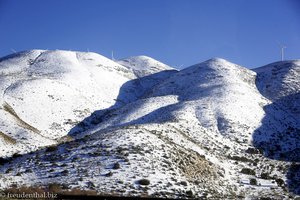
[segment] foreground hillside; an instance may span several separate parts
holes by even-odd
[[[266,197],[278,199],[287,199],[299,194],[299,167],[298,163],[299,139],[298,100],[300,68],[299,61],[289,61],[272,64],[253,71],[221,59],[215,58],[182,70],[178,72],[148,57],[143,56],[130,58],[117,62],[123,66],[107,60],[110,64],[106,69],[117,77],[115,87],[118,94],[98,90],[97,98],[89,96],[88,100],[92,102],[106,98],[108,103],[104,105],[100,103],[83,118],[72,125],[68,135],[72,137],[71,141],[14,158],[2,160],[1,173],[6,175],[0,177],[0,187],[4,189],[14,184],[32,186],[47,186],[54,183],[62,186],[65,190],[77,188],[85,190],[94,190],[98,193],[131,196],[141,196],[201,198],[249,198]],[[4,113],[8,115],[14,113],[7,111],[10,107],[18,113],[18,104],[9,99],[16,99],[25,89],[21,88],[12,95],[5,97]],[[39,131],[41,125],[25,115],[19,118]],[[110,87],[106,81],[110,81],[111,74],[107,74],[106,79],[98,78],[97,87]],[[13,58],[3,58],[0,63],[10,69],[9,64],[2,64]],[[78,68],[95,66],[89,58],[87,64]],[[63,94],[71,97],[69,104],[73,105],[73,92]],[[52,71],[55,76],[54,69],[44,64],[40,67]],[[41,113],[26,110],[34,116]],[[93,81],[86,77],[81,78],[87,82]],[[83,87],[79,94],[89,89]],[[64,66],[74,66],[73,62]],[[63,52],[71,55],[75,52]],[[15,126],[23,128],[16,122]],[[63,119],[55,118],[59,122]],[[66,109],[71,109],[66,104]],[[8,147],[2,147],[5,151]],[[51,136],[58,132],[54,131]]]

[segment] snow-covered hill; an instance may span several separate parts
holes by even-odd
[[[258,88],[264,96],[270,99],[272,103],[264,107],[266,115],[262,121],[262,126],[257,129],[253,134],[253,143],[255,147],[263,151],[265,156],[277,160],[286,162],[289,166],[288,170],[286,172],[286,182],[289,191],[296,194],[300,195],[300,189],[299,185],[300,179],[300,169],[299,165],[300,159],[300,108],[300,60],[294,60],[292,61],[276,62],[254,70],[257,72],[257,80],[256,80]]]
[[[118,63],[125,66],[110,64],[106,69],[116,77],[114,81],[120,80],[118,94],[111,96],[101,92],[97,98],[107,98],[110,103],[96,105],[91,115],[86,117],[69,132],[75,140],[62,144],[57,147],[50,147],[15,159],[3,160],[4,166],[0,168],[1,173],[5,173],[5,177],[0,177],[0,188],[6,188],[13,184],[46,186],[50,183],[61,184],[70,189],[78,188],[95,190],[99,193],[136,196],[177,197],[224,199],[248,198],[253,199],[260,197],[280,199],[287,199],[299,193],[299,161],[298,156],[300,128],[296,110],[281,101],[288,102],[290,97],[295,104],[299,106],[299,100],[293,96],[298,95],[299,77],[299,61],[279,62],[253,71],[219,58],[212,59],[179,71],[173,70],[160,64],[155,70],[151,68],[155,62],[149,57],[134,57]],[[25,114],[21,116],[16,101],[12,101],[13,95],[6,95],[2,111],[9,116],[14,114],[11,108],[21,117],[11,119],[26,122],[22,127],[18,121],[15,126],[23,128],[29,125],[34,128],[31,132],[42,130],[36,122]],[[95,66],[90,59],[80,59],[80,63],[87,61],[83,68]],[[53,80],[64,80],[65,73],[55,73]],[[26,85],[12,93],[16,96],[22,91],[26,91]],[[98,83],[100,87],[110,87],[107,82]],[[70,59],[74,63],[62,65],[70,67],[76,64],[76,59]],[[79,94],[84,94],[85,90],[78,86]],[[67,62],[66,58],[54,62],[57,63]],[[6,57],[1,63],[10,61]],[[94,103],[94,96],[88,99]],[[76,52],[89,58],[87,54]],[[8,140],[4,134],[2,141]],[[37,134],[45,137],[42,131]],[[133,73],[140,78],[134,79]],[[75,52],[63,52],[71,55]],[[61,69],[55,65],[55,71]],[[46,74],[45,70],[37,74]],[[28,177],[34,177],[29,183]],[[112,74],[107,74],[107,81]],[[48,78],[51,73],[47,70]],[[46,88],[47,82],[42,86]],[[57,78],[57,74],[63,74]],[[75,94],[73,92],[63,94]]]
[[[258,75],[257,79],[258,87],[262,94],[277,104],[281,105],[282,107],[297,118],[300,119],[300,86],[299,82],[300,78],[300,63],[299,59],[294,61],[290,61],[278,62],[259,68],[255,69]]]
[[[299,78],[300,78],[300,60],[295,60],[293,61],[286,61],[273,63],[253,70],[258,74],[257,80],[259,89],[261,90],[262,94],[272,100],[278,100],[278,99],[286,96],[293,95],[300,92]]]
[[[133,70],[133,71],[137,77],[143,77],[152,74],[167,70],[173,70],[175,69],[171,67],[154,59],[147,56],[135,56],[131,57],[119,60],[116,62],[128,68],[129,69]]]
[[[119,126],[125,124],[131,124],[160,123],[166,121],[174,121],[179,123],[183,121],[196,121],[204,128],[225,137],[248,141],[252,136],[244,132],[246,128],[248,132],[253,132],[259,125],[264,116],[264,111],[262,106],[271,103],[262,96],[256,88],[255,81],[255,73],[251,71],[221,59],[212,59],[205,62],[185,69],[177,73],[161,83],[156,85],[148,94],[145,98],[126,105],[114,113],[112,118],[106,119],[104,123],[100,124],[101,129],[108,126]]]
[[[115,100],[118,96],[120,87],[129,80],[136,78],[132,71],[98,54],[66,51],[53,51],[34,50],[23,52],[2,58],[0,62],[0,87],[1,91],[0,104],[2,105],[0,111],[0,129],[1,133],[7,140],[0,137],[0,156],[12,155],[12,153],[20,153],[35,149],[39,146],[43,146],[56,143],[61,137],[66,136],[71,128],[88,116],[96,109],[103,109],[115,104]]]
[[[300,160],[298,156],[293,155],[298,153],[298,148],[300,148],[299,142],[300,136],[300,93],[300,86],[299,82],[300,78],[300,62],[296,60],[294,61],[277,62],[260,68],[255,69],[257,76],[256,82],[259,89],[263,95],[272,101],[272,103],[264,107],[266,115],[262,121],[262,125],[255,133],[253,137],[254,139],[254,143],[260,148],[264,149],[267,155],[273,158],[283,160],[293,161]]]

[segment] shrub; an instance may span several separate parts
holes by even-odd
[[[0,165],[3,165],[9,162],[9,160],[5,158],[0,158]]]
[[[5,173],[7,174],[8,173],[12,172],[14,170],[12,168],[8,168]]]
[[[243,168],[241,171],[241,173],[249,175],[251,175],[255,176],[255,171],[251,169],[247,168]]]
[[[257,180],[255,178],[251,178],[250,181],[250,185],[257,185]]]
[[[188,185],[186,181],[181,181],[180,184],[184,186],[187,186]]]
[[[57,150],[58,149],[57,146],[53,145],[54,146],[50,146],[46,148],[46,152],[53,152]]]
[[[33,171],[33,170],[29,168],[25,170],[25,173],[32,173]]]
[[[68,170],[65,170],[61,172],[62,177],[63,176],[67,176],[69,172]]]
[[[268,173],[261,173],[261,178],[264,179],[269,179],[270,178]]]
[[[107,173],[103,176],[110,177],[113,175],[113,172],[109,172]]]
[[[95,184],[93,182],[89,181],[87,183],[87,187],[89,188],[93,188],[91,189],[95,188]]]
[[[12,158],[15,159],[20,157],[23,156],[17,153],[16,153],[12,155]]]
[[[244,157],[234,156],[228,156],[229,159],[243,162],[251,162],[251,160],[243,156]]]
[[[138,184],[143,185],[149,185],[150,183],[151,182],[147,179],[141,179],[137,181]]]
[[[15,176],[21,176],[21,173],[19,171],[18,174],[17,172]]]
[[[117,162],[115,163],[114,164],[112,168],[115,169],[119,169],[120,168],[120,164]]]
[[[193,191],[191,190],[187,190],[189,191],[186,191],[187,196],[192,197],[193,195]]]
[[[261,152],[257,149],[249,147],[246,151],[246,153],[253,154],[258,154]]]
[[[279,178],[275,180],[276,182],[280,187],[284,186],[285,183],[284,180],[283,180]]]

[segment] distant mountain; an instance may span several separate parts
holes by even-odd
[[[156,73],[166,70],[175,70],[175,69],[154,59],[147,56],[134,56],[132,57],[131,57],[123,59],[117,61],[117,63],[126,67],[129,69],[133,70],[133,71],[137,77],[142,77]]]
[[[26,130],[30,124],[28,134],[37,134],[44,138],[45,132],[54,139],[56,131],[51,132],[47,128],[51,121],[62,124],[66,131],[61,131],[57,138],[68,135],[71,141],[18,157],[4,160],[0,172],[6,174],[5,178],[0,176],[0,188],[6,188],[13,184],[46,186],[50,183],[62,184],[65,188],[77,188],[87,190],[95,190],[99,193],[110,195],[143,196],[175,198],[191,198],[232,199],[243,198],[254,199],[263,198],[286,199],[299,195],[300,168],[299,164],[300,124],[298,118],[300,61],[288,61],[271,64],[264,67],[251,70],[219,58],[214,58],[179,71],[173,69],[148,57],[132,57],[116,63],[96,54],[75,52],[43,51],[47,56],[39,66],[36,58],[31,71],[36,77],[45,76],[53,82],[39,82],[29,87],[21,82],[12,86],[1,84],[5,92],[2,111],[3,123],[9,118],[13,126]],[[31,54],[35,58],[41,52],[32,51],[18,57],[18,61],[10,60],[16,56],[1,59],[0,69],[15,72],[19,63],[26,62]],[[71,111],[85,109],[89,104],[84,102],[92,102],[88,112],[76,118]],[[75,90],[64,90],[58,93],[63,86],[50,90],[56,84],[63,82]],[[50,91],[53,96],[64,93],[53,101],[47,100],[45,91]],[[1,146],[4,156],[9,155],[7,148],[16,145],[11,142],[9,146]],[[5,130],[2,135],[2,143],[7,145],[9,138]],[[15,81],[28,76],[28,72],[19,77],[13,76]],[[22,64],[25,70],[30,71],[31,65]],[[21,97],[23,102],[36,102],[31,104],[18,104]],[[66,123],[66,119],[76,119],[76,123]],[[8,75],[1,72],[2,76],[12,82]],[[94,69],[93,73],[81,72],[84,70]],[[62,118],[57,113],[62,109],[64,114]],[[34,180],[28,181],[28,176],[35,176]],[[46,113],[53,113],[53,117],[49,114],[39,122]],[[33,101],[36,94],[40,101]],[[16,141],[23,141],[13,135]],[[41,112],[45,106],[48,110]]]

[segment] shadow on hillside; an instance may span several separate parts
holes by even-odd
[[[273,103],[268,105],[263,108],[266,114],[262,121],[262,125],[253,133],[253,146],[262,151],[265,157],[276,160],[288,162],[290,167],[287,171],[286,178],[286,184],[288,188],[289,192],[300,195],[300,126],[299,120],[295,117],[299,110],[298,111],[299,107],[294,109],[292,105],[293,101],[299,101],[300,94],[298,93],[274,100],[273,99]],[[259,79],[256,80],[257,88],[260,90],[261,94],[267,97],[268,95],[265,94],[265,88],[262,88],[261,84],[259,84]],[[282,83],[283,80],[278,80]]]
[[[190,77],[184,79],[184,85],[179,81],[171,81],[166,84],[166,88],[161,89],[162,93],[156,92],[154,86],[177,72],[176,70],[165,71],[154,74],[137,79],[126,82],[120,89],[119,94],[114,105],[106,109],[96,111],[82,121],[69,132],[69,135],[74,136],[79,135],[86,130],[90,130],[98,126],[102,122],[110,120],[109,122],[110,126],[114,126],[114,124],[118,124],[118,126],[124,126],[151,123],[163,123],[169,121],[177,121],[175,114],[173,113],[186,105],[181,102],[187,102],[210,96],[217,90],[219,90],[223,85],[219,83],[218,79],[223,77],[214,77],[215,70],[211,69],[205,71],[210,71],[210,77],[207,77],[207,73],[201,73],[197,67],[197,71],[189,72]],[[145,116],[140,116],[130,122],[126,121],[128,115],[132,114],[131,110],[137,110],[145,105],[145,101],[134,101],[148,95],[152,97],[166,96],[170,95],[177,96],[177,102],[169,104],[167,102],[158,102],[162,104],[157,108],[150,111]],[[215,79],[214,84],[210,86],[206,86],[206,82],[211,79]],[[124,114],[118,116],[116,111],[124,113]],[[128,104],[134,102],[134,103],[127,106]],[[186,77],[186,74],[181,75]],[[160,101],[164,101],[162,98]]]
[[[100,123],[106,120],[115,115],[114,111],[134,101],[147,95],[147,92],[157,84],[163,81],[168,77],[169,77],[178,71],[175,70],[168,70],[160,72],[151,75],[128,81],[121,86],[117,99],[115,99],[115,104],[108,108],[101,110],[94,111],[90,116],[86,118],[73,128],[69,131],[68,135],[75,136],[83,132],[94,128]]]

